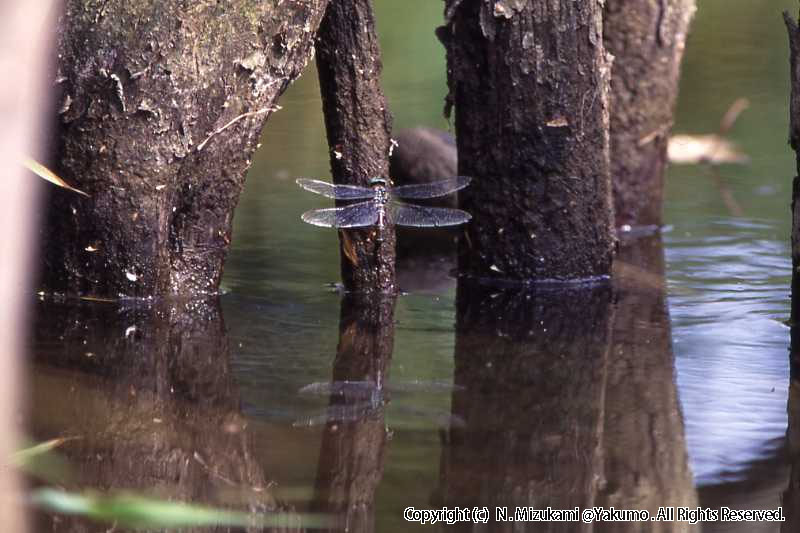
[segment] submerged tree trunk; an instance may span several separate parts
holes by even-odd
[[[661,225],[664,179],[667,156],[666,149],[678,92],[681,62],[690,21],[695,10],[695,0],[606,0],[604,15],[604,45],[614,57],[611,80],[610,107],[611,129],[611,171],[614,195],[614,206],[617,225],[656,226]]]
[[[796,324],[800,314],[800,30],[797,24],[788,13],[784,11],[784,19],[788,30],[790,50],[790,81],[791,85],[790,106],[790,122],[789,141],[797,157],[797,173],[793,179],[792,205],[791,203],[792,217],[791,242],[792,246],[792,292],[791,323]]]
[[[281,3],[241,0],[219,3],[190,3],[174,0],[84,2],[69,0],[59,26],[57,86],[60,90],[58,134],[54,166],[64,179],[91,195],[87,198],[57,190],[49,201],[45,235],[44,288],[57,292],[141,296],[216,292],[231,237],[232,218],[262,127],[281,93],[301,72],[313,52],[312,39],[328,0],[288,0]]]
[[[607,94],[610,65],[602,40],[601,4],[592,0],[537,2],[447,0],[447,25],[438,32],[447,49],[450,98],[456,109],[456,126],[460,173],[474,177],[474,183],[462,192],[462,206],[474,216],[461,247],[460,271],[477,276],[515,280],[576,279],[610,274],[614,239],[610,180]]]
[[[372,177],[388,178],[391,119],[380,84],[381,63],[379,47],[370,0],[339,0],[330,3],[318,33],[316,58],[334,182],[367,186]],[[350,229],[340,231],[342,281],[348,292],[377,292],[392,293],[395,289],[395,239],[394,228],[390,220],[385,229]]]

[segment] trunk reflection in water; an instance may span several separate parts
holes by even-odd
[[[781,533],[788,533],[800,530],[800,330],[796,324],[791,327],[790,362],[790,381],[788,405],[788,416],[787,442],[791,472],[789,485],[786,489],[782,500],[786,522],[782,523]],[[797,306],[798,292],[793,292],[793,306]]]
[[[626,509],[647,509],[654,517],[661,506],[697,508],[697,496],[688,462],[687,449],[676,384],[669,315],[667,305],[664,257],[661,235],[655,234],[622,243],[615,265],[615,311],[604,399],[604,414],[603,449],[605,482],[597,501],[598,505]],[[691,525],[685,522],[657,522],[646,524],[628,522],[598,524],[598,530],[664,532],[699,531],[701,525]]]
[[[333,368],[330,417],[323,432],[312,511],[333,515],[335,522],[334,530],[345,530],[357,533],[375,531],[375,493],[383,474],[387,433],[383,408],[385,386],[393,348],[395,297],[376,294],[367,296],[346,296],[342,299],[340,317],[339,342]],[[375,405],[364,411],[363,386],[354,394],[348,394],[346,382],[373,382],[374,390],[368,396]],[[333,413],[359,413],[363,416],[337,418]]]
[[[627,286],[622,290],[610,285],[552,287],[526,290],[488,288],[460,279],[457,294],[457,326],[453,414],[466,420],[465,428],[451,428],[444,437],[441,465],[441,483],[435,505],[463,506],[507,507],[512,517],[516,506],[563,509],[613,506],[618,509],[647,509],[655,516],[659,506],[696,505],[674,380],[660,241],[654,237],[622,252],[619,263],[624,269],[616,274]],[[526,523],[526,531],[685,531],[695,528],[684,523],[567,523]],[[492,523],[490,531],[517,531],[515,524]],[[463,523],[454,527],[463,530],[477,530],[475,525]]]
[[[229,372],[229,346],[217,299],[212,300],[125,304],[93,302],[41,303],[35,326],[35,338],[39,340],[31,386],[31,435],[37,442],[60,436],[75,436],[60,449],[76,471],[75,479],[66,484],[68,489],[129,490],[166,499],[257,512],[273,511],[279,509],[259,464],[253,459],[252,445],[239,404],[239,395]],[[90,523],[77,518],[40,516],[37,530],[60,531],[106,531],[110,525]]]

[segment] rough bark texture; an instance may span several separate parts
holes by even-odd
[[[447,48],[450,97],[456,108],[455,120],[459,158],[459,173],[472,176],[475,182],[461,193],[462,207],[474,216],[460,249],[460,271],[465,274],[518,281],[585,278],[610,274],[614,238],[609,164],[608,109],[607,102],[610,65],[602,40],[601,4],[593,0],[537,2],[466,0],[447,0],[447,25],[437,32]]]
[[[172,499],[222,507],[232,507],[248,512],[266,512],[282,508],[275,499],[256,454],[250,426],[241,411],[239,393],[230,370],[230,349],[218,299],[185,301],[161,301],[152,305],[117,306],[107,303],[87,302],[62,304],[50,301],[40,302],[35,325],[36,339],[63,339],[59,343],[46,342],[37,346],[32,393],[31,434],[39,441],[62,436],[80,436],[61,447],[72,465],[82,465],[74,479],[65,481],[70,489],[123,490],[167,495]],[[108,531],[109,524],[90,523],[78,518],[61,516],[57,519],[43,519],[35,531]],[[208,528],[188,528],[184,531],[208,531]],[[228,527],[216,527],[211,531],[229,531]]]
[[[263,125],[283,90],[299,75],[313,52],[313,36],[328,0],[212,1],[147,0],[133,3],[120,0],[69,0],[59,26],[57,86],[60,90],[55,168],[65,180],[92,195],[89,199],[59,190],[50,198],[46,229],[44,287],[57,292],[142,296],[170,293],[215,293],[230,240],[233,213]]]
[[[616,225],[657,226],[661,224],[664,178],[664,173],[667,161],[667,143],[672,124],[680,74],[680,66],[690,21],[695,10],[695,0],[606,0],[603,23],[604,46],[614,57],[610,93],[611,167]]]
[[[796,22],[785,11],[784,18],[788,30],[790,50],[790,82],[791,86],[790,105],[790,121],[789,142],[797,157],[797,173],[793,180],[792,205],[791,203],[792,217],[791,242],[792,246],[792,295],[791,320],[794,325],[800,316],[800,165],[800,31]]]
[[[371,178],[378,177],[388,178],[391,119],[380,84],[381,63],[380,53],[370,0],[338,0],[329,4],[318,32],[316,57],[330,157],[333,182],[368,186]],[[340,231],[342,279],[346,290],[352,292],[366,292],[375,291],[390,293],[395,291],[395,275],[394,270],[395,248],[394,227],[390,221],[381,233],[375,228],[346,230]]]
[[[375,499],[377,487],[382,479],[387,438],[385,419],[382,405],[363,408],[364,398],[331,395],[330,408],[357,414],[356,420],[329,420],[324,429],[318,466],[313,509],[331,516],[335,520],[330,531],[375,532]],[[377,294],[368,299],[348,297],[342,300],[340,319],[340,335],[333,372],[332,381],[340,383],[348,381],[370,381],[382,389],[387,379],[393,350],[395,297]]]
[[[444,436],[440,475],[442,485],[433,506],[490,507],[493,523],[495,506],[507,506],[513,516],[515,506],[562,509],[593,507],[603,475],[602,457],[604,393],[614,311],[613,294],[609,286],[582,287],[570,290],[520,291],[477,286],[462,278],[458,284],[454,382],[452,414],[464,423],[450,428]],[[488,526],[461,522],[453,526],[457,531],[511,532],[516,531],[557,532],[590,531],[593,526],[579,522],[523,524],[499,521]]]

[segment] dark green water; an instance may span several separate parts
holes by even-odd
[[[339,474],[355,500],[375,502],[350,525],[358,531],[405,531],[415,527],[402,519],[404,507],[432,508],[461,503],[568,507],[587,504],[702,505],[777,508],[788,486],[791,463],[785,454],[789,389],[789,205],[794,159],[788,147],[788,47],[780,12],[798,6],[787,0],[701,0],[687,49],[675,133],[713,133],[729,104],[743,96],[751,102],[729,135],[752,159],[749,165],[720,167],[719,173],[743,212],[734,216],[704,166],[671,166],[665,208],[666,308],[657,248],[640,268],[650,276],[622,276],[617,296],[539,295],[541,304],[524,310],[526,295],[491,295],[486,302],[505,301],[516,310],[491,323],[488,317],[464,314],[465,329],[456,330],[456,284],[446,264],[428,268],[431,283],[417,283],[397,301],[389,383],[391,399],[358,421],[342,422],[346,437],[337,441]],[[178,448],[213,437],[216,422],[235,412],[247,428],[242,443],[205,444],[207,449],[230,455],[274,482],[274,494],[302,509],[319,496],[319,484],[330,450],[322,454],[329,395],[298,392],[309,384],[330,382],[340,340],[340,296],[328,286],[340,279],[336,233],[301,223],[299,213],[324,203],[294,185],[295,177],[329,177],[328,157],[314,67],[281,98],[282,110],[271,117],[236,215],[233,248],[225,272],[221,319],[212,311],[188,333],[179,334],[182,354],[190,353],[209,364],[194,375],[164,354],[165,374],[155,373],[144,388],[155,392],[154,409],[172,412],[177,422],[206,417],[212,426],[187,430],[189,444],[176,444],[137,425],[132,441],[148,443],[130,461],[157,462]],[[378,0],[377,7],[384,57],[384,85],[397,128],[424,125],[448,129],[442,113],[445,86],[443,50],[432,33],[441,17],[442,3],[428,0]],[[89,364],[49,364],[35,366],[34,400],[39,437],[90,430],[73,425],[75,414],[47,406],[55,394],[75,394],[76,386],[102,392],[80,396],[103,416],[103,403],[128,394],[146,370],[105,372]],[[129,357],[139,357],[130,326],[149,340],[146,323],[158,329],[147,313],[96,305],[68,328],[72,361],[86,352],[86,337],[95,352],[130,349]],[[132,439],[124,423],[108,415],[126,437],[107,431],[97,446],[123,464],[126,448],[108,439]],[[98,475],[104,487],[142,484],[86,461],[77,467]],[[631,468],[642,481],[628,483],[620,465],[641,440],[653,448]],[[36,338],[37,351],[56,352],[59,334],[52,329]],[[182,387],[188,400],[165,408],[159,394]],[[520,365],[521,381],[498,369],[506,360]],[[179,493],[203,501],[220,499],[200,489]],[[381,459],[346,461],[348,445],[355,456],[379,455]],[[589,485],[599,487],[593,502],[579,497]],[[211,362],[222,345],[229,358],[222,364]],[[203,344],[204,326],[216,332],[213,341]],[[740,531],[780,531],[780,526],[757,529],[751,524]],[[63,392],[52,376],[67,372]],[[570,314],[575,306],[588,310],[586,319]],[[353,465],[380,465],[380,472],[360,470]],[[561,371],[549,362],[560,356],[565,362]],[[489,371],[470,367],[470,360],[481,361]],[[110,333],[92,337],[98,323]],[[471,332],[481,332],[484,344],[476,343]],[[149,484],[170,486],[171,481],[154,479]],[[637,500],[630,495],[639,490],[648,496]],[[570,378],[585,385],[572,391]]]

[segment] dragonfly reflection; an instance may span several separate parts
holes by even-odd
[[[293,423],[293,427],[312,427],[331,422],[358,422],[381,414],[389,403],[388,389],[372,381],[336,381],[334,382],[316,382],[302,387],[298,392],[302,395],[328,395],[343,403],[330,404],[321,414],[297,420]],[[466,425],[463,419],[448,412],[404,405],[395,405],[395,415],[404,417],[408,420],[426,419],[443,428],[462,427]],[[401,392],[424,392],[439,393],[462,389],[462,387],[441,381],[413,381],[387,386],[391,390]]]
[[[329,198],[348,201],[363,200],[349,205],[331,208],[315,209],[305,212],[301,217],[303,221],[316,226],[342,228],[363,227],[377,225],[379,229],[383,229],[387,219],[397,225],[405,226],[426,227],[452,226],[465,223],[471,219],[471,214],[459,209],[416,205],[404,203],[398,200],[414,200],[435,198],[455,192],[467,186],[472,179],[461,175],[445,180],[429,183],[407,185],[392,187],[390,181],[382,178],[375,178],[370,181],[370,187],[329,183],[312,179],[301,179],[295,180],[302,188]]]

